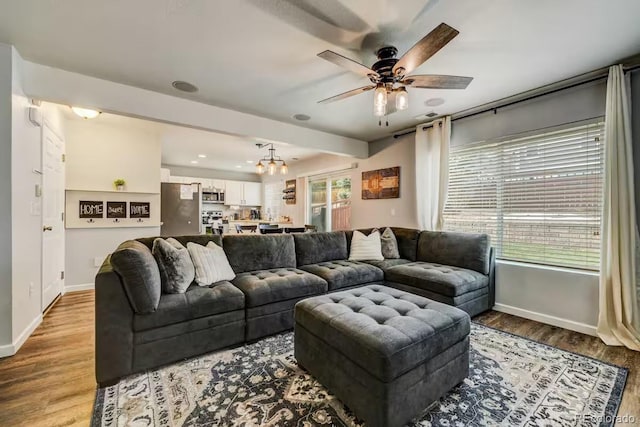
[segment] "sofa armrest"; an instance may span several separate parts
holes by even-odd
[[[473,270],[485,275],[489,274],[491,241],[487,234],[480,234],[453,232],[422,231],[418,240],[417,256],[417,260],[420,261],[453,266]]]
[[[489,260],[489,305],[488,309],[492,309],[495,304],[495,271],[496,255],[496,251],[494,247],[491,247],[490,251]]]
[[[108,256],[96,276],[95,281],[95,371],[98,384],[107,385],[130,373],[132,368],[133,352],[133,319],[134,313],[124,289],[120,276],[113,269]]]

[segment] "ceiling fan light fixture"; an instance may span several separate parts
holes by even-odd
[[[262,174],[265,172],[265,168],[261,161],[259,161],[256,165],[256,173],[258,174]]]
[[[287,164],[283,161],[282,166],[281,164],[280,172],[282,175],[286,175],[288,172],[288,168]]]
[[[387,95],[387,90],[384,84],[382,83],[378,83],[375,90],[374,95],[374,104],[376,107],[385,106],[387,103],[388,98]]]
[[[396,109],[399,110],[406,110],[409,106],[409,100],[408,93],[405,87],[403,86],[401,87],[400,87],[395,90],[396,94]]]
[[[374,116],[377,117],[381,117],[386,115],[386,105],[382,104],[383,105],[378,105],[374,103]]]

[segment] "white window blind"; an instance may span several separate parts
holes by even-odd
[[[602,199],[604,123],[600,121],[525,136],[453,147],[450,153],[450,177],[448,198],[445,208],[445,230],[486,233],[490,235],[498,258],[558,266],[595,270],[599,269],[600,249],[600,226]]]

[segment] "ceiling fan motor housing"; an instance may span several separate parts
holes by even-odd
[[[372,78],[372,82],[376,83],[380,82],[385,84],[398,82],[398,76],[394,75],[393,68],[398,61],[396,57],[398,50],[392,46],[385,46],[376,51],[376,54],[379,60],[372,65],[371,69],[378,73],[380,77]]]

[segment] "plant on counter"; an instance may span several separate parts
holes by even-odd
[[[123,191],[126,183],[125,179],[119,178],[114,181],[114,185],[117,191]]]

